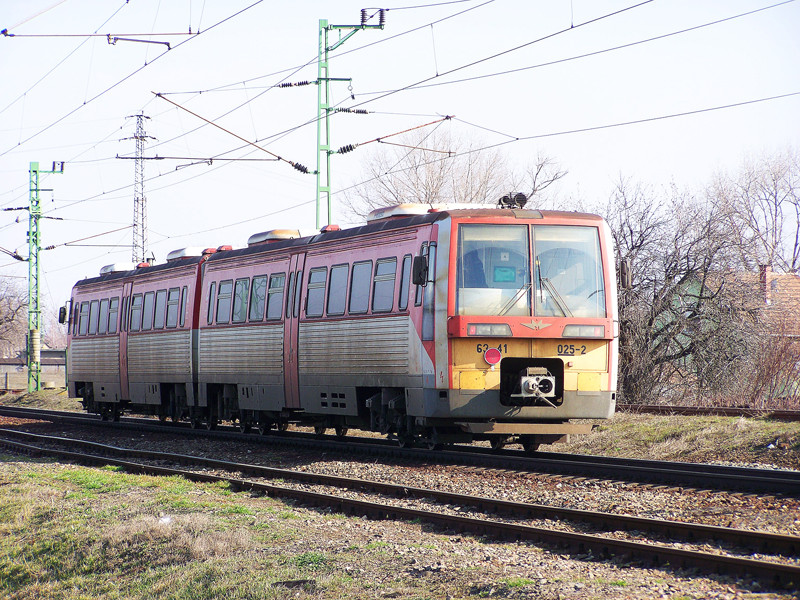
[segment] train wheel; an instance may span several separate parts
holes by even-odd
[[[502,449],[506,445],[508,441],[508,436],[495,436],[490,439],[490,446],[493,451],[498,451]]]
[[[243,418],[239,420],[239,430],[243,433],[249,433],[251,430],[251,424],[250,420],[246,418]]]
[[[409,448],[413,447],[414,443],[414,439],[412,436],[404,435],[397,438],[398,445],[402,448]]]
[[[279,432],[284,432],[288,430],[289,424],[288,422],[282,421],[277,423],[277,428]]]
[[[261,418],[258,422],[257,427],[258,433],[261,435],[267,435],[270,433],[272,426],[272,422]]]
[[[217,425],[216,419],[210,418],[209,419],[205,424],[205,428],[210,431],[216,429]]]
[[[342,425],[338,425],[336,426],[335,427],[335,432],[336,436],[341,438],[342,437],[346,436],[348,432],[348,428],[346,426]]]
[[[520,440],[524,451],[527,454],[533,454],[538,450],[539,444],[534,436],[522,436]]]
[[[316,425],[318,426],[314,426],[314,429],[315,435],[320,436],[324,436],[327,429],[328,428],[323,425]]]
[[[439,436],[437,431],[435,427],[428,430],[428,437],[424,438],[424,447],[428,450],[432,451],[436,451],[441,450],[445,445],[439,441]]]

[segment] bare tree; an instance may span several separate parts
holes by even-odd
[[[745,364],[752,350],[747,334],[756,318],[746,289],[735,277],[727,260],[727,251],[735,241],[717,213],[713,204],[672,189],[666,197],[621,179],[604,212],[613,232],[620,258],[631,260],[634,286],[620,294],[620,387],[627,402],[646,402],[727,395],[736,370]]]
[[[27,329],[27,310],[28,306],[27,295],[14,280],[7,278],[0,278],[0,356],[11,356],[24,349]]]
[[[530,198],[539,195],[566,175],[551,158],[539,156],[524,174],[516,174],[511,171],[502,155],[495,149],[481,150],[478,141],[467,142],[455,139],[447,133],[418,131],[405,136],[398,144],[386,145],[371,154],[365,163],[364,182],[346,191],[344,203],[350,213],[364,218],[371,210],[379,207],[405,203],[466,203],[495,204],[501,196],[510,192],[524,192]]]
[[[721,176],[717,178],[709,193],[719,208],[719,213],[726,223],[743,243],[739,247],[739,259],[744,268],[753,271],[760,265],[769,265],[779,271],[796,272],[800,267],[800,156],[795,152],[787,152],[747,163],[736,176]]]

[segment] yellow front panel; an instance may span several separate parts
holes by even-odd
[[[555,358],[564,361],[564,389],[569,390],[595,391],[605,389],[603,382],[608,379],[600,375],[607,372],[608,360],[608,340],[531,339],[509,338],[462,338],[452,340],[453,374],[453,387],[457,389],[499,389],[500,381],[500,370],[499,365],[492,368],[484,361],[484,354],[488,348],[498,348],[504,357],[539,358]]]

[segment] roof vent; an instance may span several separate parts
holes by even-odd
[[[113,263],[115,264],[106,265],[100,269],[100,275],[106,275],[112,273],[121,272],[125,272],[133,270],[138,266],[133,263]]]
[[[201,257],[205,251],[199,247],[188,247],[171,251],[167,256],[166,260],[168,263],[184,259]]]
[[[149,267],[152,265],[148,262],[141,262],[136,265],[136,269]]]
[[[475,204],[457,203],[445,203],[425,204],[408,203],[391,206],[378,208],[370,212],[367,218],[368,223],[374,222],[387,219],[422,215],[434,212],[438,212],[447,210],[468,209],[487,208],[484,206]]]
[[[329,224],[320,229],[320,233],[325,233],[339,231],[341,230],[340,226],[335,224]]]
[[[230,245],[222,245],[217,248],[217,252],[229,251],[233,249],[234,248]]]
[[[299,230],[285,229],[276,229],[254,234],[248,239],[248,246],[252,246],[260,244],[271,243],[285,240],[294,239],[302,237]]]

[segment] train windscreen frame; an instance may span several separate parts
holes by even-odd
[[[598,227],[559,225],[534,225],[531,232],[528,225],[485,224],[463,224],[459,225],[456,264],[456,315],[579,317],[606,317],[605,290]]]

